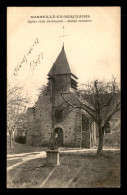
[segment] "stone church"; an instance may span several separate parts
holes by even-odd
[[[64,44],[56,60],[48,74],[48,82],[46,88],[40,94],[37,101],[33,107],[28,108],[27,113],[31,122],[37,124],[38,124],[36,129],[34,126],[33,130],[28,132],[28,144],[35,146],[48,146],[51,134],[52,128],[52,88],[54,83],[54,91],[55,111],[54,118],[55,120],[54,129],[57,139],[57,143],[59,147],[73,147],[78,148],[76,147],[89,148],[95,146],[96,142],[96,124],[90,120],[89,116],[85,111],[80,108],[82,103],[88,105],[88,102],[82,100],[76,95],[77,89],[77,83],[78,78],[71,69],[68,62],[65,51]]]

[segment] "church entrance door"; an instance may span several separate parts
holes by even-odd
[[[56,142],[58,146],[58,147],[62,147],[63,145],[63,132],[62,128],[59,128],[59,127],[55,129],[55,132]]]

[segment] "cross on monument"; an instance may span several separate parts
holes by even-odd
[[[64,47],[64,37],[69,35],[64,35],[64,26],[63,27],[63,35],[62,35],[58,37],[62,37],[63,39],[63,45]]]

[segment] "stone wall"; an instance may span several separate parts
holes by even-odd
[[[61,121],[57,122],[55,122],[55,128],[60,127],[58,128],[62,128],[63,132],[63,146],[66,147],[82,147],[82,116],[81,109],[75,109],[70,106],[67,104],[65,104],[65,102],[61,96],[62,95],[56,95],[55,97],[55,101],[56,109],[59,105],[63,105],[63,110],[65,106],[65,109],[66,113]],[[40,121],[40,135],[39,132],[37,137],[37,135],[33,137],[32,136],[31,134],[29,137],[29,143],[38,146],[48,146],[51,134],[52,129],[52,109],[51,96],[49,95],[43,95],[43,94],[39,96],[38,100],[35,105],[35,110],[34,114],[36,119]],[[91,134],[87,133],[84,138],[85,142],[85,147],[89,147],[90,145],[90,135]],[[70,94],[68,93],[66,94],[64,94],[65,99],[69,99],[70,98]]]
[[[63,146],[74,147],[80,147],[81,145],[81,119],[82,121],[81,115],[81,111],[76,109],[70,108],[69,109],[69,105],[66,109],[68,109],[69,112],[64,116],[63,120],[59,122],[55,122],[55,128],[58,127],[62,128],[63,130]],[[35,108],[36,117],[40,120],[41,126],[41,130],[40,128],[41,134],[41,146],[48,146],[51,133],[52,122],[51,117],[52,117],[51,113],[52,105],[50,101],[50,97],[51,98],[49,95],[43,96],[44,95],[40,96],[37,103],[36,104],[36,110]],[[56,101],[55,104],[57,105],[55,106],[61,105],[64,101],[60,94],[55,97]],[[69,94],[64,95],[67,96],[64,98],[69,98]]]
[[[48,146],[50,137],[51,135],[52,120],[50,119],[52,119],[51,115],[52,113],[52,109],[51,96],[47,95],[45,96],[41,95],[38,100],[38,101],[36,105],[36,118],[38,118],[40,122],[41,141],[40,146]]]
[[[72,147],[76,147],[76,111],[75,109],[71,109],[73,110],[66,116],[62,122],[56,123],[55,128],[59,127],[63,129],[63,146]]]
[[[81,109],[76,109],[76,147],[81,147],[82,143],[82,114]]]

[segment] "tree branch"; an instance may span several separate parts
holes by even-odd
[[[105,122],[103,126],[103,128],[104,130],[107,124],[110,120],[114,114],[120,110],[120,106],[119,108],[120,104],[120,101],[116,106],[112,113],[109,115]]]
[[[96,120],[95,116],[86,109],[87,108],[82,107],[82,105],[80,106],[75,106],[64,98],[62,94],[63,93],[60,93],[62,98],[63,98],[63,100],[75,109],[78,108],[76,109],[80,109],[85,110],[96,122]]]

